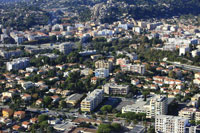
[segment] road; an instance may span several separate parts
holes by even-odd
[[[167,61],[169,63],[174,65],[178,67],[180,67],[184,69],[193,71],[198,72],[200,72],[200,67],[191,65],[183,64],[180,63]]]
[[[79,115],[78,111],[68,112],[61,111],[51,110],[46,110],[42,109],[32,108],[27,107],[27,109],[26,111],[38,112],[37,111],[41,113],[42,114],[46,114],[50,116],[54,116],[65,115],[67,118],[76,117],[80,118],[91,117],[90,115],[80,114]]]
[[[59,43],[55,44],[55,42],[53,46],[50,45],[53,43],[45,43],[45,44],[31,45],[24,45],[10,44],[0,44],[0,47],[11,47],[24,46],[26,48],[36,48],[40,47],[41,48],[52,48],[52,49],[58,46],[57,44],[61,44]]]

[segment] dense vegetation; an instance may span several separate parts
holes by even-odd
[[[6,27],[11,27],[17,30],[23,30],[28,29],[36,25],[44,25],[48,24],[48,22],[50,15],[46,12],[40,9],[39,7],[26,4],[27,3],[21,3],[19,4],[12,4],[6,5],[0,8],[3,12],[0,17],[0,24],[2,24]]]
[[[105,4],[101,7],[107,9],[102,12],[106,12],[104,16],[99,15],[101,22],[106,23],[111,23],[123,17],[131,16],[135,19],[164,18],[169,18],[173,16],[178,16],[191,14],[197,16],[200,12],[199,8],[200,8],[200,0],[113,0],[112,5],[108,4],[106,0],[70,0],[63,1],[53,0],[42,0],[38,1],[31,2],[34,4],[30,4],[25,3],[15,4],[7,6],[2,6],[2,8],[6,9],[20,9],[16,7],[16,5],[21,7],[20,10],[11,10],[14,12],[10,12],[2,19],[1,17],[0,22],[7,26],[12,26],[23,27],[21,30],[25,27],[22,26],[30,27],[36,24],[47,24],[49,18],[51,17],[49,15],[40,9],[47,8],[60,8],[58,7],[66,8],[70,12],[77,12],[78,16],[76,20],[85,22],[95,17],[93,16],[94,12],[93,7],[100,3]],[[19,16],[22,12],[25,13],[29,11],[40,11],[44,14],[32,14],[26,18],[24,15]],[[6,16],[13,16],[13,18],[8,21],[6,18]],[[48,2],[49,7],[46,7]],[[13,19],[17,19],[17,21],[15,20]],[[37,18],[39,19],[32,19]]]
[[[140,19],[159,18],[168,18],[174,16],[180,16],[184,14],[189,14],[198,15],[200,12],[199,7],[200,9],[200,1],[198,0],[133,0],[113,0],[116,2],[124,2],[128,5],[133,5],[131,6],[127,6],[126,8],[118,6],[116,9],[116,7],[112,7],[111,6],[112,10],[108,10],[107,14],[115,14],[115,18],[116,17],[122,14],[126,13],[136,19]],[[107,16],[103,19],[102,20],[103,22],[107,21],[108,22],[112,22],[114,16],[112,15]]]

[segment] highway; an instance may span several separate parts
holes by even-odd
[[[165,61],[173,65],[181,68],[186,70],[190,70],[196,72],[200,72],[200,67],[191,65],[183,64],[176,62]]]

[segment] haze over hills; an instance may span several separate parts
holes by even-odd
[[[41,4],[46,8],[68,8],[73,9],[78,13],[82,12],[81,13],[82,16],[87,20],[91,19],[103,22],[107,22],[112,23],[113,21],[120,20],[120,18],[125,17],[132,17],[136,19],[162,18],[168,18],[174,16],[179,16],[183,15],[188,14],[198,15],[200,12],[200,1],[198,0],[83,0],[43,0],[37,1],[33,0],[31,1],[35,1],[36,5],[42,6],[41,5]],[[92,14],[90,15],[87,14]]]
[[[15,2],[22,2],[31,1],[29,0],[0,0],[0,2],[4,3]]]
[[[83,0],[29,0],[0,0],[0,2],[22,2],[33,1],[26,4],[43,9],[47,9],[56,8],[69,9],[73,12],[74,12],[78,13],[81,18],[81,21],[93,20],[102,22],[111,23],[125,17],[131,17],[135,19],[141,19],[164,18],[169,18],[173,16],[178,16],[185,15],[189,14],[196,15],[200,14],[200,1],[198,0]]]

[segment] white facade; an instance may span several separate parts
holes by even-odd
[[[189,122],[189,120],[188,119],[176,116],[162,115],[158,115],[157,117],[156,115],[155,124],[155,131],[161,133],[185,133],[186,127]]]
[[[181,47],[179,50],[179,56],[184,55],[187,53],[185,52],[190,52],[190,50],[189,46],[187,47],[186,45],[185,47]]]
[[[72,50],[73,43],[63,43],[59,45],[59,51],[65,54],[69,54]]]
[[[109,69],[101,68],[97,69],[95,71],[95,77],[100,78],[105,78],[109,76]]]
[[[152,99],[145,101],[144,102],[142,98],[141,101],[136,101],[136,103],[132,105],[128,105],[122,108],[122,113],[130,112],[141,113],[146,113],[146,118],[154,118],[158,115],[166,115],[168,110],[168,98],[164,96],[159,96],[161,95],[154,97]]]
[[[135,72],[140,74],[144,74],[145,72],[145,65],[135,64],[124,64],[126,65],[121,65],[122,72],[123,71],[128,71]]]
[[[16,59],[12,60],[14,61],[8,62],[6,63],[6,67],[8,71],[15,70],[23,69],[29,66],[30,64],[29,58],[20,58]]]

